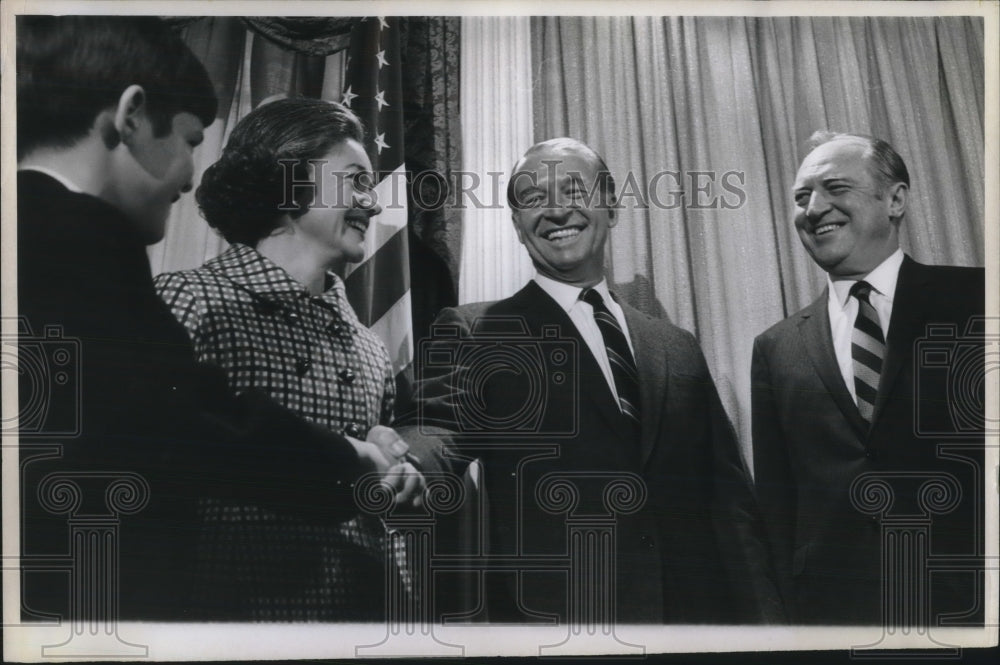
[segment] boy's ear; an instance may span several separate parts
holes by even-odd
[[[114,117],[114,128],[122,141],[127,145],[131,143],[136,133],[139,129],[142,121],[146,114],[145,99],[145,92],[141,86],[134,84],[124,90],[118,101]]]

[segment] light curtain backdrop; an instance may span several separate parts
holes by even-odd
[[[627,197],[608,249],[609,278],[622,298],[653,315],[665,316],[697,335],[749,459],[749,368],[753,337],[818,296],[825,279],[802,248],[792,226],[790,189],[806,137],[818,128],[870,133],[889,140],[906,159],[912,178],[910,205],[902,230],[903,247],[921,262],[982,266],[984,259],[983,116],[984,112],[983,21],[976,17],[916,18],[534,17],[462,18],[462,39],[445,43],[460,52],[461,76],[441,79],[444,100],[459,99],[463,169],[477,172],[485,184],[477,198],[491,200],[489,171],[502,170],[500,209],[446,211],[450,269],[458,274],[461,303],[510,296],[532,273],[527,255],[514,236],[503,194],[508,168],[531,142],[562,135],[578,137],[602,152],[621,187],[629,178],[640,187],[659,172],[740,172],[745,199],[735,209],[639,208]],[[220,115],[197,154],[196,179],[216,159],[235,121],[269,95],[308,92],[329,99],[339,99],[344,53],[323,57],[290,53],[231,16],[196,21],[185,29],[186,40],[207,65],[222,97]],[[149,250],[154,272],[194,267],[223,250],[224,244],[199,216],[191,195],[176,205],[165,240]],[[716,181],[711,196],[737,200]],[[686,204],[692,202],[693,186],[682,178]],[[669,178],[661,182],[660,193],[680,188]]]
[[[555,18],[532,19],[535,140],[565,135],[581,138],[603,154],[620,185],[630,172],[643,184],[662,170],[745,173],[745,203],[736,209],[626,208],[610,237],[610,278],[627,301],[652,314],[663,314],[698,336],[721,394],[749,458],[750,430],[750,361],[754,336],[812,301],[825,287],[825,277],[803,250],[793,227],[791,187],[808,136],[816,129],[869,133],[888,140],[903,155],[911,174],[911,198],[900,236],[905,250],[922,262],[982,266],[984,261],[983,20],[976,18]],[[692,201],[692,187],[686,182],[688,204]],[[717,186],[715,195],[733,196]]]
[[[462,21],[461,94],[463,146],[463,170],[479,177],[481,185],[461,198],[465,227],[458,292],[460,303],[496,300],[513,294],[533,276],[534,270],[529,256],[517,239],[505,196],[510,168],[533,142],[533,103],[531,53],[531,26],[529,17],[464,17]]]

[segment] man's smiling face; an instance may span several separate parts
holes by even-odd
[[[512,214],[518,237],[527,249],[537,270],[541,273],[558,281],[583,286],[594,285],[603,277],[604,250],[609,230],[616,222],[610,200],[600,188],[597,159],[582,146],[543,147],[528,154],[512,177],[514,196],[517,203]]]
[[[836,279],[862,279],[898,248],[898,220],[905,204],[905,185],[897,183],[881,189],[866,155],[868,148],[863,141],[849,139],[837,139],[818,146],[802,162],[794,184],[795,214],[794,222],[803,245],[819,266]]]

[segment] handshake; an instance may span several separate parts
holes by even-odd
[[[381,425],[377,425],[368,432],[365,442],[345,435],[355,448],[361,460],[371,465],[382,477],[382,481],[395,491],[395,503],[400,504],[408,504],[415,508],[421,507],[423,500],[423,492],[426,487],[426,482],[423,475],[413,464],[419,464],[420,460],[409,452],[409,446],[394,429]]]

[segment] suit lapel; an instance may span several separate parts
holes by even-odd
[[[884,365],[879,385],[873,417],[873,424],[877,421],[885,405],[887,396],[891,393],[904,361],[912,357],[913,342],[916,335],[920,333],[918,329],[922,316],[925,293],[924,287],[929,280],[929,276],[922,266],[906,256],[901,266],[893,299],[892,313],[888,332]]]
[[[542,325],[558,325],[562,338],[571,338],[576,342],[578,366],[577,370],[578,392],[581,402],[578,408],[583,409],[592,408],[598,411],[605,420],[612,431],[619,431],[621,423],[621,413],[612,393],[605,380],[600,366],[569,316],[533,279],[520,291],[511,298],[512,308],[520,312],[527,322],[533,335],[540,335]]]
[[[829,315],[827,309],[828,291],[824,290],[823,295],[800,314],[799,331],[813,367],[825,386],[829,394],[840,409],[860,439],[865,440],[868,434],[869,426],[862,417],[844,382],[834,350],[830,329]]]
[[[641,463],[644,468],[652,453],[665,409],[668,371],[667,350],[663,341],[657,339],[656,328],[652,320],[630,306],[620,303],[628,326],[638,371],[640,392],[641,424]]]

